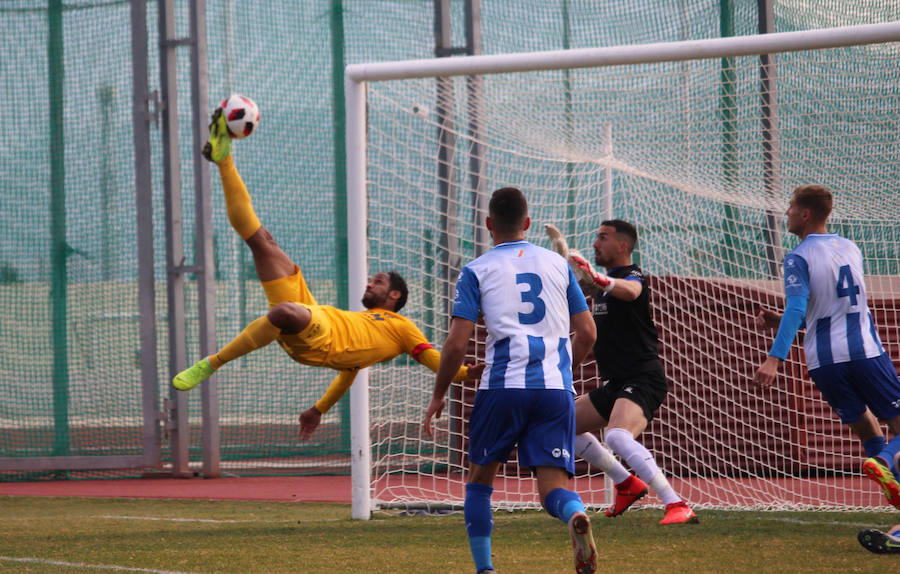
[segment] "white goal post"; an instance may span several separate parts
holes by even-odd
[[[478,253],[479,206],[492,188],[511,184],[526,191],[535,224],[527,239],[545,245],[541,223],[556,223],[584,251],[605,211],[638,222],[640,264],[650,273],[663,356],[672,395],[644,436],[664,472],[687,500],[706,507],[857,507],[881,503],[855,470],[844,470],[858,448],[808,384],[796,342],[775,396],[756,397],[741,385],[765,354],[772,335],[757,335],[740,322],[751,316],[753,304],[779,305],[778,252],[792,248],[791,238],[771,233],[793,185],[818,182],[839,190],[833,220],[874,259],[869,288],[880,321],[900,291],[898,210],[896,174],[890,166],[900,161],[900,118],[896,80],[900,22],[829,29],[633,46],[359,64],[345,68],[350,303],[358,310],[369,272],[398,267],[411,284],[407,313],[440,346],[446,333],[447,295],[459,266]],[[466,391],[457,394],[436,440],[449,443],[430,445],[419,429],[434,378],[426,369],[394,363],[361,371],[351,389],[352,518],[367,519],[375,508],[394,505],[459,505],[464,481]],[[769,125],[760,127],[759,61],[756,55],[775,55],[773,66],[788,65],[787,82],[798,89],[780,91],[772,78]],[[513,508],[537,506],[530,478],[510,470],[499,475],[494,506]],[[487,75],[505,78],[473,101],[435,85],[462,75],[476,81]],[[606,504],[604,480],[588,469],[577,477],[576,490],[596,505]],[[801,404],[816,405],[803,424],[791,429],[772,413],[791,413]],[[882,322],[882,338],[896,361],[900,326]],[[453,134],[450,157],[438,161],[439,133]],[[451,213],[433,201],[439,185],[450,186]],[[791,59],[795,52],[834,54],[823,59]],[[477,165],[459,159],[477,146]],[[403,413],[385,414],[381,409],[402,404]],[[834,97],[813,92],[823,85]],[[854,100],[843,108],[841,93]],[[809,73],[809,84],[794,80]],[[742,481],[736,491],[728,481]]]

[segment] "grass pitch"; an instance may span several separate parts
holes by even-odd
[[[270,574],[286,572],[328,573],[471,572],[475,570],[469,554],[462,514],[432,515],[377,514],[369,521],[351,521],[349,505],[261,502],[0,497],[0,572],[58,573],[99,572],[156,572],[165,573],[258,572]],[[633,510],[616,519],[594,515],[594,532],[600,556],[600,572],[786,573],[863,572],[900,572],[900,556],[870,554],[856,542],[856,532],[865,527],[885,528],[900,521],[898,512],[758,512],[698,511],[700,525],[658,527],[661,510]],[[493,540],[494,565],[500,573],[549,573],[573,571],[566,528],[544,512],[496,512]]]

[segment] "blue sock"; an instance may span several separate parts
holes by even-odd
[[[574,513],[585,510],[582,500],[578,494],[572,491],[561,488],[558,488],[548,493],[545,499],[545,506],[549,514],[559,519],[564,523],[568,524],[569,520]]]
[[[863,444],[867,458],[871,458],[878,455],[886,445],[886,439],[882,436],[877,436],[866,440]]]
[[[470,548],[475,564],[477,572],[487,569],[493,569],[491,558],[491,535],[493,524],[490,498],[494,487],[475,483],[467,483],[466,488],[466,496],[464,504],[464,517],[469,540]]]
[[[886,461],[890,469],[895,475],[899,473],[895,462],[895,458],[898,452],[900,452],[900,434],[893,437],[882,449],[877,455],[878,456]]]

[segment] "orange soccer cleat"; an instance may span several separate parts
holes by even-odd
[[[696,515],[684,500],[666,505],[664,518],[660,521],[659,525],[682,524],[698,524],[699,520]]]

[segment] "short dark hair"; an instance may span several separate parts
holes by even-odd
[[[636,227],[632,224],[626,221],[618,219],[611,220],[602,221],[601,226],[606,226],[613,227],[618,235],[623,235],[629,244],[629,252],[633,252],[636,245],[638,236]]]
[[[793,192],[793,198],[796,206],[802,209],[809,209],[813,216],[820,221],[826,221],[831,212],[833,205],[833,194],[824,186],[812,184],[814,185],[805,185],[796,187]]]
[[[388,272],[389,282],[389,290],[395,290],[401,293],[400,297],[396,301],[394,311],[399,312],[406,304],[408,296],[408,287],[404,278],[395,271],[392,270]]]
[[[504,187],[494,191],[489,203],[489,213],[494,229],[501,234],[511,234],[521,230],[528,215],[527,202],[524,195],[519,189],[511,187]]]

